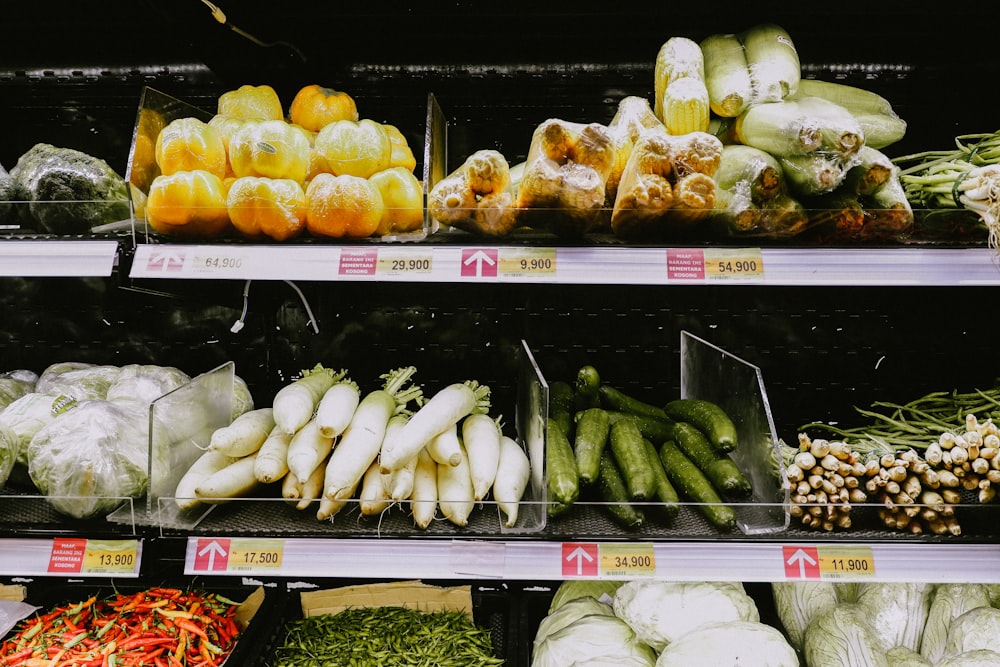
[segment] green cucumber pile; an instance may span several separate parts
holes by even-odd
[[[639,530],[646,524],[653,509],[662,521],[669,522],[677,516],[682,502],[693,503],[711,525],[724,532],[733,529],[737,520],[731,503],[751,498],[751,483],[728,454],[737,447],[737,428],[721,406],[703,399],[679,398],[667,401],[662,407],[640,399],[604,382],[595,366],[585,364],[571,381],[557,380],[549,384],[549,413],[547,427],[546,478],[549,517],[561,517],[583,498],[595,498],[617,524],[626,529]]]

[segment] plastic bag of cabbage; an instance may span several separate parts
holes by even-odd
[[[988,667],[1000,664],[1000,609],[990,606],[997,600],[993,586],[973,584],[782,582],[772,585],[776,612],[791,642],[802,654],[806,667],[958,667]]]
[[[0,411],[0,487],[6,483],[13,465],[23,464],[32,483],[58,512],[77,519],[88,519],[113,511],[124,499],[139,497],[146,491],[150,469],[163,470],[168,466],[166,446],[150,446],[149,407],[153,401],[190,381],[188,374],[173,367],[137,364],[121,366],[97,365],[78,362],[64,362],[51,365],[41,373],[29,392],[22,395]],[[233,410],[252,408],[252,398],[244,382],[240,379],[234,387]],[[150,451],[164,460],[150,460]]]
[[[634,580],[618,584],[586,586],[576,582],[565,582],[557,591],[548,615],[539,625],[534,644],[532,667],[571,667],[587,665],[632,665],[657,667],[798,667],[799,659],[779,630],[759,622],[757,606],[739,583],[673,582]]]

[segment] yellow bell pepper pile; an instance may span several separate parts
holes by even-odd
[[[354,239],[414,232],[423,226],[423,186],[415,175],[416,159],[403,134],[394,126],[359,117],[355,100],[347,93],[313,84],[299,89],[286,115],[279,97],[273,87],[246,85],[219,95],[216,115],[207,122],[193,117],[178,118],[156,129],[155,152],[156,176],[149,183],[144,215],[151,229],[160,234],[202,239],[230,235],[283,242],[303,234],[335,238]]]

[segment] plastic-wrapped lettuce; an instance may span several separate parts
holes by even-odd
[[[0,374],[0,413],[11,403],[22,396],[33,391],[38,378],[33,372],[20,370]]]
[[[954,620],[970,609],[990,606],[990,601],[986,587],[980,584],[947,583],[935,585],[928,614],[923,630],[919,652],[932,663],[936,663],[944,657],[949,628]]]
[[[108,387],[106,393],[106,400],[117,402],[126,401],[137,402],[146,406],[156,399],[190,381],[191,377],[177,368],[166,366],[132,364],[121,367],[115,379]]]
[[[653,580],[632,580],[626,582],[614,593],[613,608],[616,615],[630,625],[640,639],[658,652],[684,634],[704,624],[727,621],[759,621],[759,613],[755,603],[739,583],[689,582],[672,582]]]
[[[946,640],[945,657],[952,657],[979,649],[1000,650],[1000,609],[992,607],[976,607],[965,612],[954,619],[949,627]]]
[[[703,625],[681,636],[666,647],[658,657],[655,667],[727,667],[731,666],[748,667],[799,667],[799,656],[780,631],[764,623],[749,621],[730,621]]]
[[[105,399],[108,389],[116,380],[120,372],[120,367],[111,365],[97,365],[80,362],[60,362],[49,366],[41,373],[35,387],[36,392],[54,395],[62,395],[82,400]]]
[[[618,588],[624,583],[619,580],[567,580],[562,582],[556,590],[549,607],[548,613],[551,614],[565,603],[580,597],[591,597],[603,602],[610,602]]]
[[[817,615],[808,626],[804,635],[803,652],[805,663],[811,667],[889,667],[887,657],[870,625],[870,621],[860,607],[853,603],[842,603]]]
[[[27,452],[29,443],[36,433],[62,413],[74,406],[76,401],[41,393],[33,392],[25,395],[16,400],[0,413],[0,426],[7,428],[13,435],[12,447],[18,463],[27,465]]]
[[[773,582],[771,588],[776,612],[790,643],[796,650],[801,651],[806,627],[816,615],[839,603],[835,584],[831,582],[815,581],[788,581],[786,582]]]
[[[895,646],[903,646],[919,652],[921,636],[929,611],[933,585],[925,583],[880,582],[876,583],[865,582],[857,584],[856,603],[868,619],[874,634],[885,652]]]
[[[535,648],[550,635],[570,625],[582,617],[590,615],[605,615],[610,616],[615,615],[609,603],[601,602],[590,596],[584,596],[569,600],[541,620],[535,634],[534,643]]]
[[[933,667],[1000,667],[1000,652],[987,649],[976,649],[957,655],[945,658],[939,662]]]
[[[642,642],[628,624],[613,615],[593,614],[580,618],[560,630],[549,635],[535,647],[532,658],[531,667],[581,667],[585,665],[600,665],[606,667],[655,667],[656,655],[651,648]]]
[[[141,496],[146,489],[149,445],[148,440],[148,413],[129,403],[116,403],[100,400],[80,401],[72,410],[58,416],[35,434],[28,448],[28,471],[32,481],[58,512],[83,520],[108,513],[119,505],[123,498]]]
[[[254,409],[254,402],[252,394],[248,385],[244,379],[237,375],[234,375],[233,382],[233,404],[232,419],[234,420],[239,416]]]
[[[0,424],[0,489],[5,485],[17,461],[18,450],[17,441],[17,437],[10,428]]]

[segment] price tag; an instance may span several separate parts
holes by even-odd
[[[431,248],[421,249],[396,249],[380,248],[376,265],[376,274],[387,276],[408,276],[431,273],[433,269],[433,252]]]
[[[601,544],[599,548],[599,571],[602,576],[625,577],[646,577],[655,575],[656,566],[653,547],[652,543],[622,543],[620,544]]]
[[[235,249],[220,246],[216,249],[214,248],[196,253],[191,258],[189,268],[192,274],[210,274],[222,277],[234,274],[241,274],[248,265],[248,258],[245,253]]]
[[[705,277],[710,280],[742,280],[763,278],[764,274],[763,260],[760,249],[746,248],[739,248],[727,249],[720,248],[716,249],[704,249]]]
[[[871,547],[865,546],[817,546],[819,572],[822,578],[829,579],[866,578],[875,577],[875,565]]]
[[[83,574],[131,574],[138,569],[138,542],[134,540],[117,540],[113,541],[87,540],[80,571]]]
[[[555,248],[501,248],[499,258],[499,272],[503,275],[513,277],[540,276],[555,276],[557,267]]]
[[[232,539],[230,544],[227,569],[234,572],[243,571],[272,570],[281,569],[285,544],[284,540],[276,539]]]

